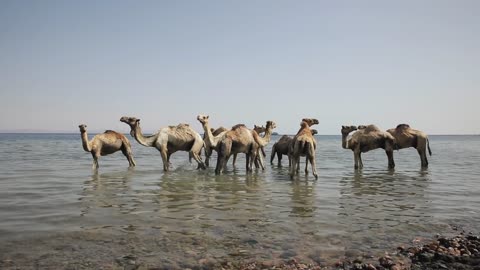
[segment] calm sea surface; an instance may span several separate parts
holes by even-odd
[[[4,257],[22,253],[15,246],[21,246],[25,253],[40,253],[30,239],[43,239],[41,243],[48,249],[50,241],[60,238],[67,244],[73,241],[83,241],[82,235],[102,235],[89,241],[103,241],[109,245],[128,245],[130,240],[145,244],[144,249],[130,251],[140,260],[148,260],[160,254],[164,260],[160,264],[170,264],[181,268],[196,264],[203,258],[214,260],[243,259],[287,259],[293,257],[320,262],[326,262],[364,252],[372,253],[395,249],[396,245],[411,243],[415,237],[430,237],[448,230],[450,225],[458,225],[478,231],[480,222],[480,136],[430,136],[430,144],[433,154],[429,159],[430,167],[422,171],[417,151],[412,148],[394,152],[396,166],[395,170],[388,170],[386,156],[382,149],[363,154],[364,170],[358,171],[353,170],[353,153],[341,148],[341,136],[316,136],[318,144],[316,160],[319,178],[305,177],[303,171],[304,157],[299,177],[292,181],[288,177],[288,159],[284,157],[282,167],[269,164],[271,146],[280,136],[274,136],[266,149],[268,162],[266,170],[246,174],[244,156],[240,156],[234,169],[230,161],[225,175],[215,176],[213,167],[203,171],[196,170],[196,164],[189,164],[187,152],[177,152],[172,157],[173,170],[164,174],[160,155],[156,149],[142,146],[129,136],[137,166],[128,170],[128,162],[120,152],[101,158],[98,172],[91,171],[92,156],[83,150],[79,134],[0,134],[0,240],[3,244],[0,250]],[[128,242],[112,240],[106,239],[123,239]],[[88,252],[76,249],[76,253]]]

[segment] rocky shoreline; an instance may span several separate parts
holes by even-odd
[[[59,252],[58,256],[44,254],[39,257],[32,254],[22,252],[12,256],[0,256],[0,269],[70,269],[81,270],[85,269],[126,270],[155,270],[178,269],[203,270],[215,269],[228,270],[252,270],[256,269],[273,270],[321,270],[325,269],[340,270],[423,270],[446,269],[480,270],[480,237],[474,234],[462,232],[452,237],[437,236],[432,240],[414,239],[412,245],[407,247],[401,246],[395,250],[378,257],[363,255],[353,258],[347,258],[337,262],[304,262],[297,258],[290,258],[283,261],[273,260],[267,261],[250,261],[234,260],[222,261],[219,257],[217,260],[201,259],[196,263],[180,265],[169,264],[167,258],[157,258],[149,262],[135,254],[118,257],[114,256],[122,250],[103,251],[96,246],[72,246],[66,243],[54,248]],[[26,249],[27,245],[22,247],[17,246],[13,249]],[[132,247],[138,246],[138,242],[132,242]],[[39,247],[48,246],[41,243]],[[80,254],[74,252],[82,250]],[[159,260],[166,263],[159,264]],[[126,246],[131,246],[127,242]]]
[[[461,233],[456,236],[449,238],[437,236],[436,239],[428,243],[421,245],[407,247],[401,246],[397,248],[397,252],[392,255],[387,254],[378,258],[364,258],[360,257],[352,260],[345,260],[337,263],[333,266],[326,266],[300,263],[294,259],[275,265],[263,262],[254,262],[242,265],[235,265],[231,263],[226,263],[222,265],[222,270],[243,270],[266,269],[295,270],[321,270],[325,269],[348,270],[424,270],[450,269],[473,270],[480,270],[480,237],[471,233],[467,234]]]

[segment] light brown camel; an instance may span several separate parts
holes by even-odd
[[[217,129],[210,128],[209,123],[209,116],[207,115],[199,115],[198,114],[197,119],[202,125],[203,130],[204,128],[204,134],[203,138],[205,146],[205,154],[206,158],[205,163],[208,167],[209,165],[209,161],[212,154],[212,150],[213,150],[217,151],[217,147],[218,143],[223,136],[224,133],[228,131],[225,127],[221,127]]]
[[[203,137],[205,144],[205,150],[204,148],[205,154],[205,163],[208,168],[209,165],[209,161],[212,154],[212,150],[215,150],[206,142],[210,142],[207,139],[207,134],[205,131]],[[228,131],[228,129],[222,126],[216,129],[212,128],[210,128],[210,129],[214,137],[218,136],[223,133],[227,131]],[[208,120],[208,115],[207,118]]]
[[[318,178],[315,161],[316,140],[315,140],[310,127],[311,125],[318,124],[318,120],[314,119],[310,119],[304,118],[300,124],[301,128],[300,129],[292,140],[290,144],[289,151],[289,157],[291,162],[290,171],[290,176],[292,180],[296,172],[298,172],[300,160],[300,156],[305,156],[310,163],[312,168],[312,172],[316,180]],[[305,173],[308,174],[308,162],[306,162]]]
[[[283,155],[287,155],[288,157],[289,146],[293,138],[287,135],[283,135],[272,147],[271,154],[271,163],[272,165],[276,154],[278,160],[278,164],[280,167]],[[319,132],[315,129],[311,129],[312,135],[315,135]],[[289,160],[289,166],[291,165],[290,162],[290,157]]]
[[[260,162],[264,163],[263,158],[266,157],[266,153],[265,152],[264,147],[260,147],[260,150],[262,154],[262,156],[261,157],[258,153],[257,155],[257,159],[255,159],[255,167],[258,168],[260,167]],[[263,125],[261,126],[254,125],[254,126],[253,130],[259,134],[263,133],[267,130],[266,129]],[[237,154],[234,154],[233,157],[232,165],[235,166],[236,161],[237,157]],[[261,159],[262,159],[262,161],[258,160]]]
[[[139,143],[144,146],[157,148],[160,152],[162,158],[164,171],[168,171],[170,155],[178,151],[185,151],[189,152],[189,156],[194,158],[200,168],[204,169],[206,168],[200,156],[200,152],[204,145],[204,143],[201,136],[187,124],[180,124],[176,126],[171,126],[162,128],[155,134],[148,136],[144,136],[141,130],[140,123],[140,119],[133,117],[125,117],[121,117],[120,121],[129,125],[131,129],[130,133],[137,141]]]
[[[223,171],[230,156],[237,153],[246,153],[246,171],[248,172],[252,171],[253,164],[257,156],[259,148],[268,145],[272,131],[276,126],[274,122],[268,120],[264,139],[260,137],[255,131],[248,129],[245,125],[241,124],[233,126],[232,129],[224,133],[217,146],[217,162],[215,172],[218,175]],[[214,139],[209,132],[210,139],[213,143]]]
[[[302,121],[308,124],[309,128],[313,125],[319,124],[319,122],[317,119],[311,118],[303,118]],[[288,153],[289,160],[289,166],[291,166],[291,162],[292,158],[291,158],[290,154],[293,153],[293,144],[290,144],[289,149],[289,155]],[[305,169],[305,173],[308,173],[308,156],[306,159]],[[296,171],[299,172],[300,164],[298,161]],[[314,140],[314,149],[316,149],[316,140]],[[310,130],[312,133],[313,136],[314,134],[314,132],[311,128]],[[302,130],[302,126],[299,131],[297,133],[301,131]],[[306,155],[302,153],[301,156],[305,156]]]
[[[416,148],[417,151],[420,157],[422,167],[428,167],[428,161],[426,152],[427,148],[431,157],[432,153],[429,144],[428,136],[424,132],[410,128],[409,124],[399,124],[396,128],[388,129],[387,132],[391,134],[395,139],[395,149],[400,149],[412,147]]]
[[[104,133],[95,135],[91,141],[88,140],[87,130],[87,126],[84,124],[80,124],[79,127],[81,134],[82,143],[84,150],[91,153],[93,158],[93,169],[99,169],[98,159],[99,157],[111,154],[121,150],[126,157],[129,163],[129,167],[134,167],[136,164],[133,158],[130,141],[122,134],[116,132],[112,130],[106,130]]]
[[[209,115],[197,115],[197,120],[201,123],[204,130],[205,153],[206,157],[206,165],[209,166],[209,160],[211,156],[213,150],[217,151],[217,146],[223,135],[227,130],[223,127],[218,128],[215,130],[209,126]],[[254,129],[258,134],[266,131],[265,127],[261,126],[254,125]],[[236,158],[237,154],[233,154],[233,164],[235,167]],[[259,163],[258,158],[255,161],[255,166],[258,168],[260,164]],[[211,134],[211,139],[209,139],[208,134],[209,130]],[[263,156],[265,156],[264,152],[263,147],[261,148]],[[262,157],[257,156],[260,158]]]
[[[374,125],[370,125],[366,126],[359,126],[360,130],[355,126],[342,126],[341,132],[342,134],[342,148],[352,150],[354,154],[354,168],[356,169],[363,168],[363,163],[361,158],[361,154],[375,149],[381,148],[385,150],[388,158],[388,166],[391,170],[395,167],[393,156],[393,151],[395,143],[395,138],[389,133],[382,131]],[[357,130],[352,134],[350,138],[347,138],[350,132]]]

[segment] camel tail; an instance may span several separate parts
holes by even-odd
[[[427,145],[430,157],[432,155],[432,151],[431,151],[428,138],[427,139]]]

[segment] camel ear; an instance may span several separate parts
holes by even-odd
[[[209,115],[208,116],[207,114],[206,119],[209,119]]]
[[[342,129],[344,129],[346,127],[342,125]]]
[[[136,122],[140,122],[140,119],[136,119],[135,123]]]

